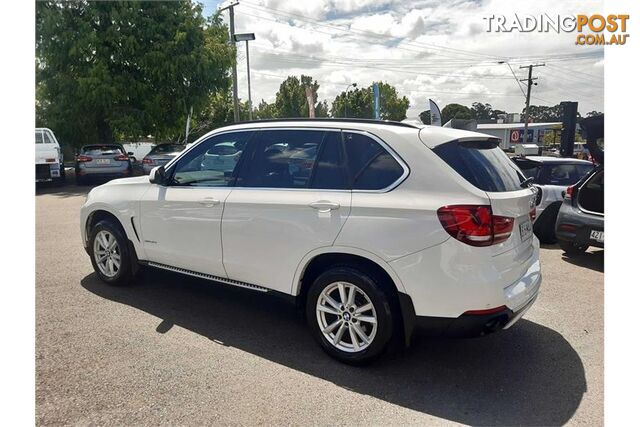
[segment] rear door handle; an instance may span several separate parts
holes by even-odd
[[[340,208],[340,204],[338,203],[323,200],[319,201],[313,202],[309,204],[310,207],[318,210],[321,212],[328,212],[332,210],[338,209]]]
[[[212,207],[219,204],[220,202],[221,201],[213,198],[205,198],[199,201],[200,204],[205,206],[206,207]]]

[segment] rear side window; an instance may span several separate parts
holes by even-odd
[[[543,169],[541,183],[549,185],[569,186],[575,184],[589,172],[594,168],[590,165],[582,164],[548,164]]]
[[[101,146],[86,146],[82,148],[81,153],[88,156],[113,155],[124,154],[124,151],[122,147],[115,145],[103,145]]]
[[[380,190],[389,187],[403,175],[404,170],[391,154],[384,149],[381,145],[371,138],[362,134],[356,133],[344,132],[345,147],[349,177],[352,183],[352,189],[357,190]]]
[[[248,187],[283,188],[309,188],[314,167],[320,146],[325,135],[325,131],[297,130],[267,130],[256,132],[252,142],[253,148],[253,153],[240,175],[237,185]]]
[[[521,190],[521,180],[516,168],[505,153],[499,148],[495,142],[487,141],[454,141],[436,146],[433,151],[453,169],[474,186],[484,191],[493,192],[505,192]]]
[[[38,144],[43,144],[44,140],[43,139],[43,135],[41,131],[37,130],[35,132],[35,143]]]
[[[345,161],[341,140],[341,136],[339,132],[326,132],[323,141],[313,174],[311,188],[318,189],[348,189],[348,180],[346,172]]]

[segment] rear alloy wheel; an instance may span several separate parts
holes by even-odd
[[[310,289],[307,301],[307,315],[309,324],[316,338],[327,353],[343,362],[353,364],[364,364],[379,356],[385,349],[390,340],[393,329],[391,310],[387,297],[372,278],[356,270],[346,267],[337,267],[329,270],[318,277]]]

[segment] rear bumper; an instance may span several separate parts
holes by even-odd
[[[35,174],[36,182],[46,182],[61,177],[61,165],[58,163],[40,163],[35,165]]]
[[[456,318],[443,318],[422,316],[416,317],[415,324],[416,330],[423,334],[433,336],[463,338],[467,338],[478,337],[509,328],[515,324],[526,312],[533,304],[537,298],[537,294],[521,307],[515,310],[505,307],[495,312],[486,314],[464,314]]]
[[[132,176],[132,168],[121,169],[119,168],[114,168],[114,170],[104,170],[107,168],[102,168],[97,170],[93,170],[89,168],[76,168],[76,175],[81,176],[87,178],[94,178],[98,179],[107,178],[117,178],[128,177]]]
[[[599,242],[590,238],[591,231],[604,231],[604,217],[586,213],[579,209],[564,203],[560,209],[556,223],[556,235],[559,240],[567,241],[580,245],[586,245],[604,248],[604,242]]]

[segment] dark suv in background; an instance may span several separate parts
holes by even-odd
[[[560,247],[568,254],[577,254],[585,251],[590,246],[604,248],[604,166],[599,166],[576,184],[567,188],[564,201],[559,211],[556,224],[556,233]]]

